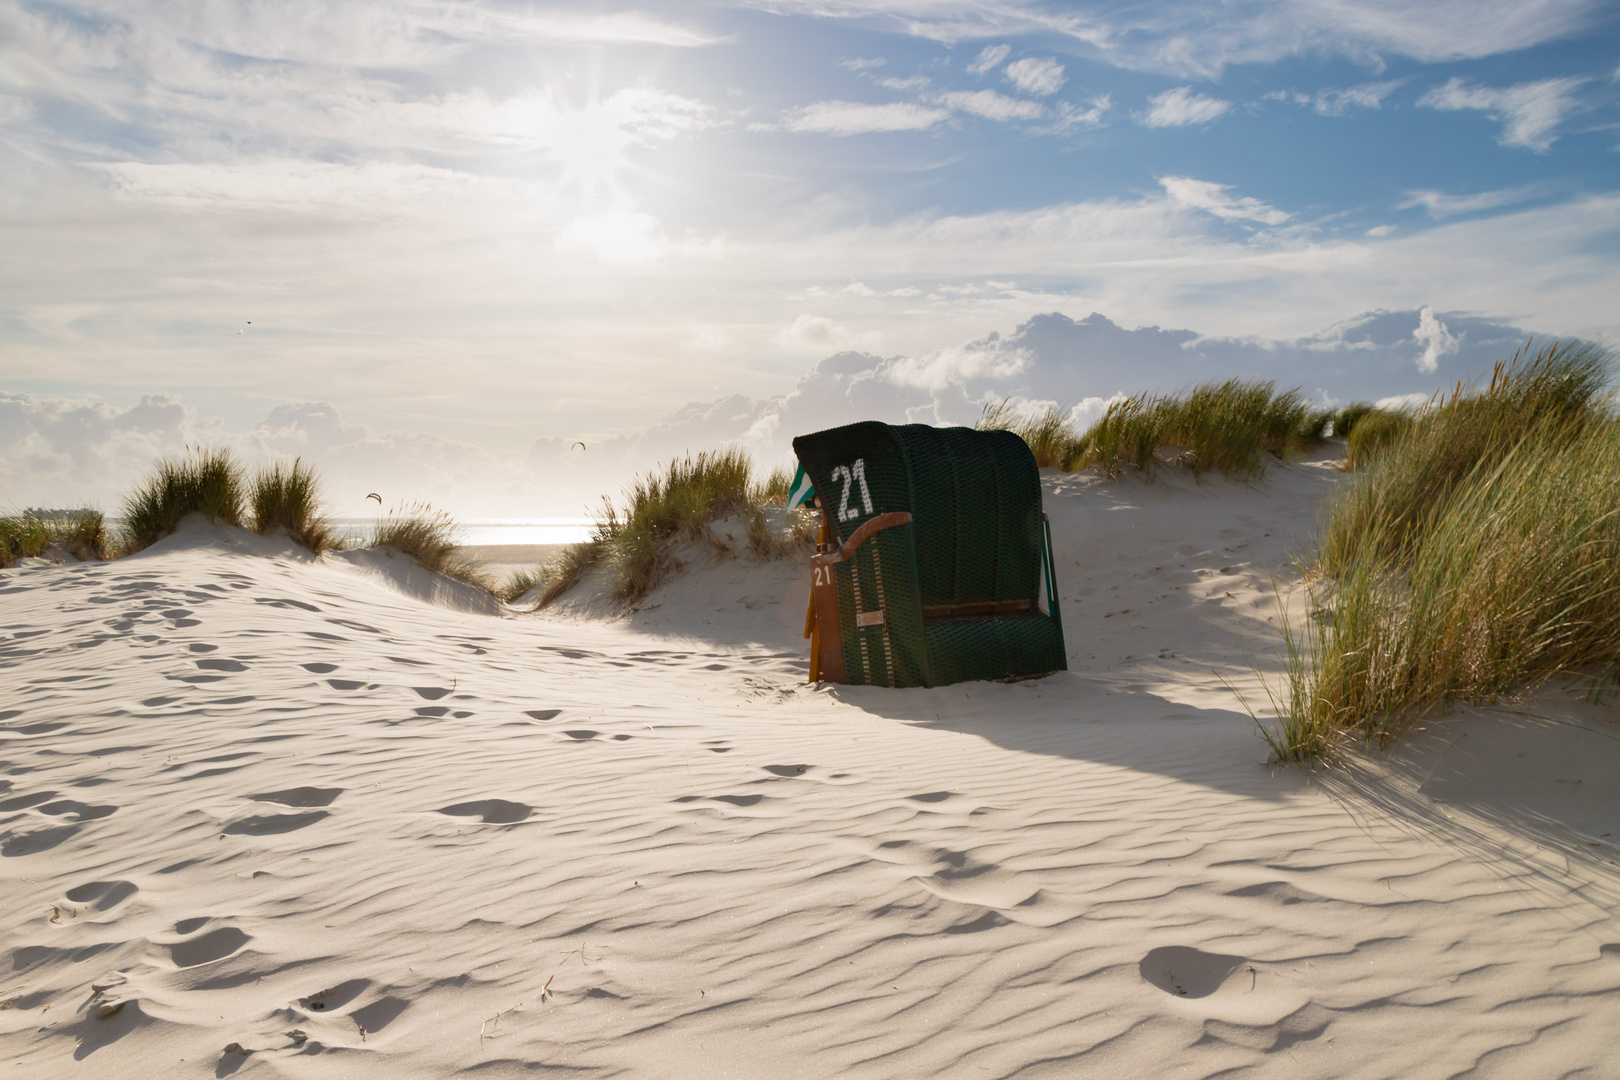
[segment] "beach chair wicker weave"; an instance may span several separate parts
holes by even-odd
[[[901,687],[1042,674],[1067,667],[1037,466],[1025,442],[1012,432],[886,424],[868,421],[795,438],[793,447],[818,494],[833,542],[812,560],[815,621],[821,624],[821,671],[831,681]]]

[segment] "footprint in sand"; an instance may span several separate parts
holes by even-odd
[[[459,817],[478,817],[483,823],[500,824],[510,824],[526,820],[533,812],[531,807],[525,804],[498,799],[485,799],[456,804],[438,809],[437,813]]]
[[[535,720],[544,722],[552,720],[561,714],[562,709],[543,709],[541,710],[530,710],[525,712],[526,715]]]
[[[65,817],[74,822],[80,822],[94,820],[110,816],[120,808],[115,805],[91,805],[69,799],[64,799],[38,806],[39,812],[53,816]]]
[[[421,697],[427,700],[438,700],[450,694],[452,689],[439,687],[413,687],[412,689]]]
[[[370,981],[365,979],[355,979],[346,981],[330,988],[318,991],[304,998],[298,999],[298,1005],[307,1010],[315,1012],[333,1012],[354,1000],[370,986]]]
[[[936,791],[909,796],[908,800],[926,803],[936,803],[943,802],[953,797],[953,793],[946,791]]]
[[[123,880],[90,882],[70,889],[65,894],[65,899],[74,904],[86,905],[98,911],[104,911],[116,906],[139,890],[134,883]]]
[[[371,1033],[380,1031],[400,1016],[409,1006],[409,1002],[400,998],[390,996],[384,997],[352,1011],[349,1016],[364,1032]]]
[[[331,805],[346,789],[302,786],[275,792],[264,793],[247,796],[251,800],[278,804],[297,808],[324,807]]]
[[[202,659],[194,661],[195,665],[201,670],[232,672],[240,672],[249,670],[246,665],[237,660],[222,658],[216,659]]]
[[[1210,953],[1184,946],[1170,946],[1153,949],[1140,961],[1139,970],[1144,980],[1173,996],[1192,998],[1206,997],[1218,991],[1232,974],[1249,962],[1242,956]]]
[[[0,846],[0,857],[20,857],[39,853],[56,847],[78,832],[78,825],[65,825],[8,836]]]
[[[203,653],[215,651],[220,647],[216,645],[204,643],[191,643],[188,647],[189,651],[197,653]]]
[[[576,741],[589,741],[594,739],[600,732],[588,729],[564,730],[562,734]]]
[[[186,968],[193,967],[223,959],[237,952],[251,939],[250,935],[233,926],[223,926],[196,937],[187,939],[169,946],[171,958],[177,967]],[[179,925],[189,925],[189,921]]]
[[[225,827],[222,832],[226,834],[259,836],[283,834],[309,826],[329,816],[328,811],[317,810],[306,813],[294,814],[254,815],[240,820]]]
[[[798,765],[770,765],[763,767],[765,771],[779,777],[792,778],[803,776],[812,766],[800,764]]]
[[[334,679],[326,680],[332,688],[345,691],[359,689],[366,686],[366,682],[362,680]]]
[[[301,665],[304,669],[317,674],[322,674],[329,673],[338,669],[338,665],[329,663],[308,663]]]

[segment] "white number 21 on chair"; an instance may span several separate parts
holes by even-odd
[[[849,506],[851,487],[858,482],[861,501],[865,514],[871,514],[874,508],[867,483],[864,457],[855,461],[852,466],[838,466],[831,472],[831,478],[835,483],[842,477],[843,487],[838,512],[839,522],[849,521],[861,516],[863,510]]]

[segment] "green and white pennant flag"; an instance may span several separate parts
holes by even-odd
[[[802,464],[800,463],[791,484],[787,504],[789,510],[805,505],[816,495],[813,485]]]

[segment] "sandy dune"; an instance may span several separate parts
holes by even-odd
[[[1287,549],[1303,547],[1335,472],[1311,462],[1273,470],[1265,483],[1104,484],[1089,476],[1047,476],[1072,670],[1044,680],[905,691],[805,686],[802,567],[720,559],[673,582],[632,618],[603,618],[585,601],[536,617],[373,552],[315,560],[288,545],[196,522],[146,553],[116,563],[25,567],[0,573],[0,1002],[0,1068],[21,1076],[532,1077],[1620,1077],[1620,732],[1615,709],[1556,687],[1519,709],[1465,710],[1418,733],[1396,753],[1316,776],[1274,767],[1223,678],[1262,704],[1250,661],[1276,668],[1270,574],[1287,579]]]

